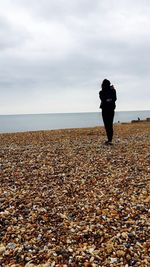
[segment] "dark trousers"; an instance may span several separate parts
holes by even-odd
[[[102,109],[102,116],[106,132],[107,136],[109,142],[111,142],[113,137],[113,125],[114,113],[115,113],[113,109],[109,110]]]

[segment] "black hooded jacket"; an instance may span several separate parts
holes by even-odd
[[[104,90],[102,90],[99,92],[99,96],[101,101],[100,107],[101,109],[114,110],[116,106],[115,102],[117,99],[116,95],[116,91],[111,85],[110,87]]]

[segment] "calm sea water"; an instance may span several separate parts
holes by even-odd
[[[0,132],[2,133],[19,132],[27,131],[48,130],[56,129],[75,128],[94,127],[96,126],[103,125],[102,117],[101,116],[101,112],[91,112],[89,113],[64,113],[46,114],[42,114],[20,115],[0,115]],[[130,121],[138,118],[143,119],[150,118],[150,110],[148,111],[136,111],[116,112],[115,115],[114,122],[130,122]]]

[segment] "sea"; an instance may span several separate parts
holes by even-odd
[[[56,113],[42,114],[38,114],[4,115],[0,115],[0,133],[4,133],[23,132],[29,131],[50,130],[60,129],[75,128],[83,128],[94,127],[103,125],[102,117],[100,112],[85,112],[81,113]],[[140,117],[140,120],[144,120],[150,117],[150,110],[146,110],[142,111],[115,111],[114,123],[122,123],[131,122],[131,120],[136,120]]]

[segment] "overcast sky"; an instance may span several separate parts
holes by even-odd
[[[144,0],[36,0],[0,0],[0,114],[35,113],[66,112],[84,112],[99,111],[99,98],[98,94],[102,80],[107,77],[116,88],[118,97],[117,106],[117,110],[143,110],[150,109],[150,0]]]

